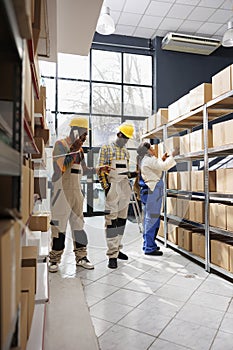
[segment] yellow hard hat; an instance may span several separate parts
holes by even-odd
[[[73,118],[70,123],[70,125],[69,123],[70,127],[77,127],[84,128],[88,129],[88,120],[86,118],[82,117],[75,117],[77,118]]]
[[[119,126],[119,131],[126,136],[126,137],[131,139],[132,137],[133,139],[134,127],[132,124],[126,123],[124,123]]]

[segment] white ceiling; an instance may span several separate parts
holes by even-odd
[[[110,7],[111,14],[114,19],[116,26],[115,34],[154,39],[155,35],[163,37],[167,32],[175,32],[208,37],[221,40],[223,35],[227,28],[227,21],[233,19],[233,0],[104,0],[104,5]]]

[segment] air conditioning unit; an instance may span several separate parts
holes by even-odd
[[[214,51],[221,45],[220,41],[215,39],[202,37],[183,34],[176,33],[172,33],[170,32],[163,38],[162,43],[162,49],[167,50],[182,52],[192,53],[197,54],[208,55],[212,53]]]

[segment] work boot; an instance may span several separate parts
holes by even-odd
[[[94,267],[87,258],[88,257],[84,257],[80,259],[76,262],[77,267],[78,266],[80,266],[86,269],[94,269]]]
[[[58,263],[54,262],[51,262],[49,265],[49,272],[52,272],[53,273],[58,271]]]
[[[120,251],[119,250],[118,259],[124,260],[128,260],[128,256],[122,252]]]
[[[145,255],[148,255],[159,256],[163,255],[163,252],[159,250],[155,249],[157,250],[150,252],[145,252]]]
[[[118,268],[117,267],[117,258],[109,258],[108,267],[112,269]]]

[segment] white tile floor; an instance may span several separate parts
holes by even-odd
[[[103,226],[103,217],[86,218],[86,228],[89,239],[89,257],[95,266],[95,270],[76,269],[72,249],[71,242],[68,238],[66,251],[59,272],[55,276],[50,274],[51,288],[63,288],[65,279],[69,278],[80,279],[84,287],[84,294],[88,305],[93,326],[98,339],[99,349],[104,350],[149,350],[182,350],[186,349],[207,350],[233,350],[233,284],[214,274],[209,274],[201,267],[170,249],[161,247],[165,254],[161,257],[145,256],[141,251],[142,242],[141,235],[136,224],[128,222],[124,239],[124,251],[129,257],[128,262],[118,260],[118,269],[114,270],[107,268],[106,247]],[[77,342],[73,345],[69,342],[67,349],[84,349],[79,347]],[[52,283],[55,278],[58,283]],[[72,314],[69,320],[72,324]],[[60,335],[64,338],[64,332]]]

